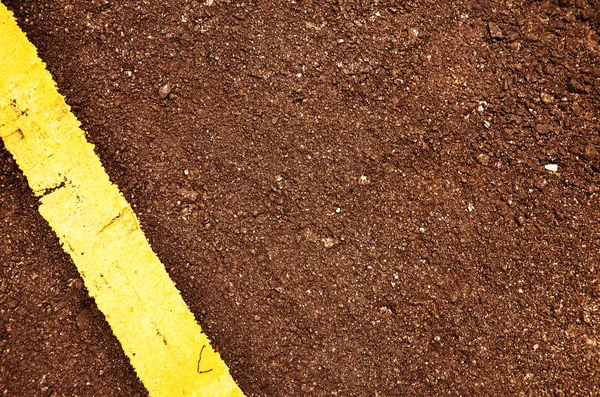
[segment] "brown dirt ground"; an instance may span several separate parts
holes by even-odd
[[[210,6],[197,1],[94,0],[19,1],[6,1],[39,51],[93,143],[108,172],[137,211],[150,242],[248,396],[420,396],[449,395],[600,396],[600,210],[598,203],[600,175],[600,0],[528,1],[524,0],[402,1],[218,1]],[[0,145],[0,392],[7,396],[142,396],[146,393],[54,235],[36,211],[37,204],[9,153]],[[543,168],[557,163],[558,173]]]

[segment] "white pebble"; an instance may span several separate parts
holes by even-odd
[[[548,164],[544,166],[545,169],[553,172],[557,172],[558,168],[558,165],[556,164]]]

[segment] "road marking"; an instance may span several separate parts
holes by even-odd
[[[23,32],[18,27],[11,12],[0,2],[0,136],[22,170],[35,194],[40,197],[39,211],[59,237],[65,251],[70,254],[82,277],[89,292],[106,318],[136,372],[151,396],[180,396],[237,397],[243,395],[218,353],[214,351],[161,263],[150,247],[130,206],[109,178],[75,117],[56,88],[54,81]]]

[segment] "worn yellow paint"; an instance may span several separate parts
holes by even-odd
[[[48,222],[75,263],[90,294],[96,301],[141,380],[152,396],[190,396],[231,397],[243,395],[218,353],[214,351],[161,263],[150,247],[130,206],[110,180],[78,122],[57,90],[52,77],[36,54],[36,50],[17,25],[11,13],[0,2],[0,136],[22,170],[35,194],[40,197],[40,213]]]

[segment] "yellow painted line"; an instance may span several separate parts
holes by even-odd
[[[40,197],[40,213],[48,222],[75,263],[91,296],[95,299],[135,370],[151,396],[186,396],[235,397],[244,395],[229,373],[227,366],[213,349],[159,260],[150,247],[131,208],[107,175],[93,149],[93,145],[87,142],[79,123],[58,91],[52,77],[38,57],[35,49],[17,25],[11,12],[0,2],[0,136],[22,170],[35,194]]]

